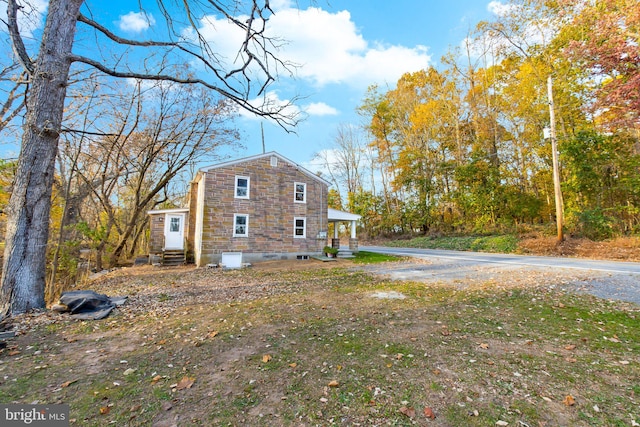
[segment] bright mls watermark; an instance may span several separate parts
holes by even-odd
[[[60,404],[58,405],[38,405],[16,404],[0,404],[0,426],[5,427],[24,426],[69,427],[69,405]]]

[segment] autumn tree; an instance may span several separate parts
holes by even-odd
[[[158,82],[149,86],[138,81],[125,103],[135,108],[123,108],[121,113],[113,116],[110,135],[90,141],[78,160],[77,173],[84,185],[91,189],[91,198],[98,203],[101,214],[94,218],[92,229],[100,228],[104,230],[97,242],[99,259],[98,268],[102,268],[102,256],[108,242],[113,245],[108,265],[112,267],[119,261],[127,247],[134,246],[147,218],[146,212],[166,199],[165,193],[170,182],[190,164],[203,159],[214,159],[220,147],[237,143],[238,137],[235,131],[226,125],[233,116],[234,111],[229,101],[215,96],[199,87],[179,85],[171,82]]]
[[[163,17],[165,26],[154,39],[142,40],[124,37],[109,29],[109,23],[99,23],[100,3],[81,0],[53,0],[49,2],[43,31],[36,34],[38,46],[26,42],[17,22],[20,6],[17,0],[7,0],[7,27],[14,52],[29,80],[29,90],[26,100],[27,110],[14,185],[7,211],[7,233],[0,293],[0,314],[6,315],[44,306],[45,257],[49,232],[49,220],[54,169],[64,112],[70,69],[92,68],[112,77],[167,82],[188,85],[199,85],[224,97],[255,114],[273,118],[285,127],[295,124],[297,118],[285,115],[286,105],[274,105],[266,101],[260,105],[254,105],[248,100],[262,96],[277,76],[277,72],[288,65],[279,61],[273,53],[276,47],[265,31],[271,11],[268,1],[233,1],[185,2],[179,5],[161,0],[152,4],[143,2],[136,3],[143,17],[154,13]],[[228,61],[218,54],[202,29],[207,21],[201,19],[209,15],[220,16],[242,33],[237,56]],[[187,76],[173,73],[174,65],[196,63],[201,73]],[[78,45],[77,31],[83,36]]]
[[[570,23],[563,28],[563,37],[568,39],[566,52],[571,60],[576,61],[578,65],[589,71],[595,88],[593,109],[599,114],[603,122],[616,128],[625,125],[640,126],[640,7],[637,0],[600,0],[592,2],[586,2],[574,0],[559,0],[565,10],[569,11]]]
[[[365,129],[368,133],[369,146],[376,154],[371,157],[372,163],[370,169],[379,176],[382,194],[381,215],[385,223],[384,228],[389,230],[400,223],[401,209],[400,197],[393,189],[391,183],[395,180],[397,157],[393,147],[393,142],[396,138],[394,124],[396,117],[396,112],[386,94],[380,92],[376,85],[369,87],[361,104],[357,109],[358,114],[366,121]],[[372,188],[375,180],[372,179]]]

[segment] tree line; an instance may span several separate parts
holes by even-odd
[[[556,220],[551,144],[544,131],[550,126],[549,77],[553,83],[553,106],[556,120],[564,228],[572,234],[598,239],[638,233],[640,224],[640,8],[635,0],[600,0],[592,3],[575,0],[540,1],[524,0],[508,2],[493,22],[481,22],[463,44],[443,57],[439,66],[403,75],[392,89],[370,87],[358,110],[363,120],[363,125],[344,125],[336,132],[333,150],[318,153],[318,157],[333,169],[330,177],[336,188],[331,199],[333,205],[363,215],[362,230],[371,237],[404,233],[484,233],[525,231],[535,229],[551,230]]]
[[[0,162],[0,218],[6,225],[0,300],[0,316],[43,306],[57,291],[54,284],[74,280],[81,249],[90,248],[94,268],[107,268],[144,250],[148,209],[181,205],[176,187],[184,183],[196,161],[217,159],[221,148],[240,144],[232,120],[239,107],[293,129],[299,117],[289,115],[288,105],[272,105],[264,95],[279,73],[294,67],[277,59],[278,41],[264,35],[271,11],[268,0],[189,2],[176,6],[163,1],[139,3],[142,15],[152,7],[165,24],[153,39],[123,38],[99,22],[98,3],[80,0],[50,0],[43,30],[30,32],[20,28],[21,15],[37,19],[36,2],[7,0],[6,37],[1,40],[3,50],[16,52],[0,58],[0,132],[21,138],[20,155]],[[321,152],[336,187],[330,191],[330,204],[363,215],[362,230],[368,234],[483,232],[549,224],[555,221],[550,144],[541,136],[550,119],[545,82],[553,77],[566,228],[594,239],[638,231],[638,173],[640,90],[638,39],[640,12],[636,0],[552,0],[511,0],[495,21],[480,23],[464,44],[446,55],[439,66],[404,75],[391,90],[371,86],[359,108],[364,126],[345,125],[336,130],[336,147],[331,156]],[[198,17],[213,13],[225,16],[242,34],[235,63],[225,63],[200,29]],[[255,106],[248,100],[262,97],[265,104]]]

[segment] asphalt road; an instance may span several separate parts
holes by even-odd
[[[564,286],[576,291],[589,293],[602,298],[627,301],[640,304],[640,263],[570,258],[519,255],[408,248],[397,248],[377,246],[361,246],[359,250],[383,253],[414,258],[417,262],[408,262],[385,267],[384,264],[373,265],[367,269],[372,272],[386,275],[396,280],[433,281],[448,282],[460,285],[470,280],[479,281],[493,279],[499,274],[508,277],[530,273],[550,275],[558,280]]]

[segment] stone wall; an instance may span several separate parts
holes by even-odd
[[[219,262],[222,252],[230,252],[241,251],[245,262],[273,259],[294,258],[298,256],[319,254],[325,244],[325,238],[320,238],[320,231],[327,232],[327,185],[321,181],[302,172],[295,165],[277,158],[277,166],[272,166],[270,156],[260,158],[206,171],[203,219],[202,254],[200,265]],[[234,214],[248,214],[248,237],[233,237]],[[250,177],[249,192],[249,199],[238,199],[234,197],[236,176],[246,176]],[[306,238],[294,238],[294,219],[298,217],[306,219]],[[294,186],[296,182],[306,184],[306,203],[294,203]]]

